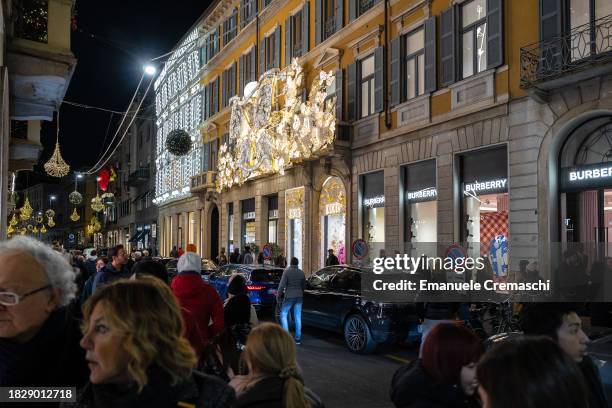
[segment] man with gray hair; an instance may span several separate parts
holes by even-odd
[[[83,351],[79,346],[81,335],[78,322],[73,316],[68,307],[75,295],[76,289],[74,271],[62,255],[48,246],[31,238],[19,236],[10,240],[0,242],[0,386],[65,386],[78,387],[84,384],[88,377],[88,371]]]

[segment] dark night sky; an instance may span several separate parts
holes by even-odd
[[[169,52],[209,5],[212,0],[76,0],[78,30],[72,32],[72,50],[78,61],[65,98],[68,101],[103,107],[118,111],[125,111],[142,72],[142,64],[149,59]],[[103,144],[109,123],[110,113],[94,110],[88,110],[63,104],[61,109],[60,124],[60,142],[63,157],[73,169],[86,170],[96,162],[102,152]],[[56,124],[44,121],[41,139],[44,149],[39,164],[49,160],[54,145]],[[117,128],[118,119],[116,114],[108,132],[107,145]],[[32,185],[42,177],[30,174],[28,184]],[[34,172],[39,174],[44,172],[41,164]],[[25,181],[20,174],[21,184]],[[91,38],[91,34],[100,38]]]

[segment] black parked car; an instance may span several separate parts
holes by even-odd
[[[418,319],[415,303],[381,303],[368,300],[367,296],[363,296],[361,285],[361,277],[365,270],[345,265],[339,265],[322,268],[307,279],[302,312],[302,324],[343,333],[347,347],[352,351],[358,353],[366,353],[373,352],[378,344],[396,341],[418,340],[420,336],[418,332]]]

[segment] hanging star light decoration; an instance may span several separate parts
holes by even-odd
[[[77,212],[77,211],[76,207],[75,207],[71,216],[70,215],[70,219],[74,222],[76,222],[80,219],[80,215]]]
[[[33,210],[33,209],[30,204],[29,199],[26,195],[24,203],[20,210],[19,209],[20,214],[20,218],[22,221],[26,221],[31,217]]]
[[[231,112],[229,127],[229,141],[220,146],[216,184],[218,192],[242,184],[248,179],[262,175],[276,173],[283,175],[285,170],[292,165],[322,153],[334,143],[336,126],[335,107],[336,101],[335,97],[328,98],[328,89],[332,89],[335,77],[332,72],[322,72],[313,80],[307,100],[303,102],[301,96],[304,85],[304,74],[301,66],[295,58],[290,65],[281,71],[271,70],[263,74],[253,91],[241,98],[233,97],[230,102]]]
[[[101,212],[103,209],[104,211],[104,205],[100,196],[97,194],[91,201],[91,206],[92,210],[96,212]]]
[[[43,224],[40,229],[40,232],[43,234],[47,233],[47,230],[44,224]]]
[[[34,226],[32,230],[32,233],[37,234],[39,231],[40,230],[36,227],[38,226]]]
[[[55,146],[54,151],[50,159],[44,164],[44,168],[47,174],[53,177],[61,178],[67,175],[70,171],[70,167],[64,160],[61,155],[60,149],[59,138],[59,134],[60,128],[59,123],[59,112],[58,110],[57,123],[57,131],[56,142]]]

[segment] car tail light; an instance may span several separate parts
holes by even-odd
[[[247,285],[247,289],[250,291],[256,291],[265,289],[265,286],[257,285]]]

